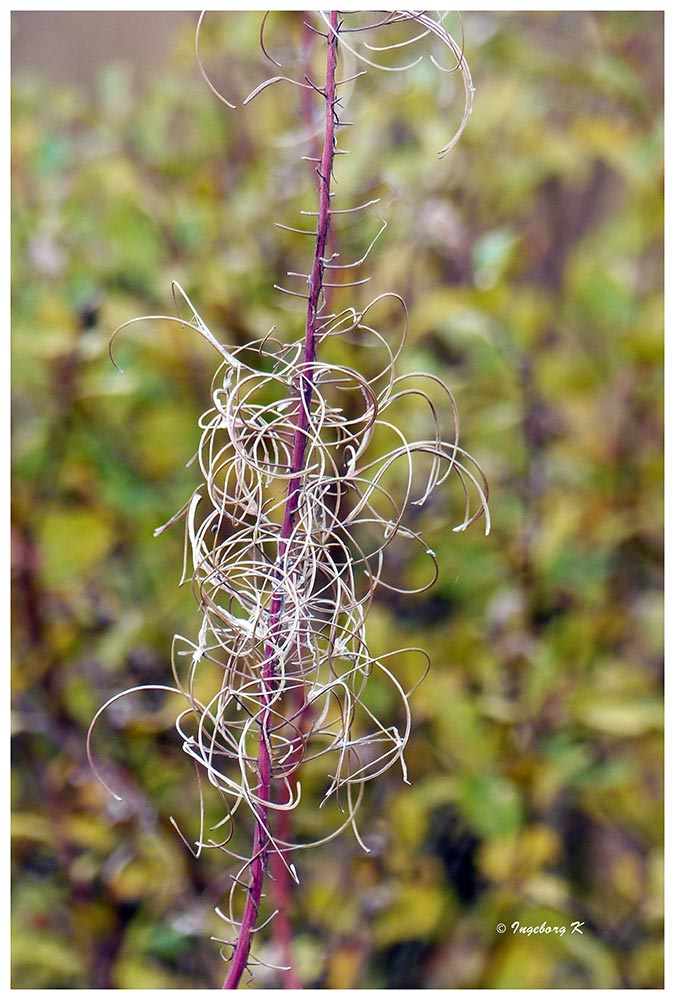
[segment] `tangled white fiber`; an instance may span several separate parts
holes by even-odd
[[[300,768],[320,760],[326,777],[319,804],[334,798],[340,806],[339,823],[314,842],[322,844],[349,826],[364,847],[355,819],[365,784],[398,763],[407,781],[403,754],[411,729],[408,694],[396,676],[392,660],[403,651],[373,657],[367,644],[366,618],[378,588],[417,593],[432,585],[438,574],[435,556],[411,524],[410,513],[452,478],[458,483],[465,513],[453,531],[462,531],[482,516],[489,531],[486,481],[475,461],[459,446],[457,412],[452,394],[437,377],[422,373],[396,375],[396,364],[408,331],[404,300],[392,292],[377,296],[364,307],[331,312],[325,275],[340,278],[345,265],[325,247],[330,217],[353,209],[335,209],[329,187],[337,141],[329,132],[317,170],[326,200],[317,215],[317,231],[303,231],[317,241],[314,268],[303,277],[308,311],[307,327],[294,343],[282,344],[271,333],[254,342],[226,348],[212,335],[180,285],[173,286],[180,316],[168,317],[203,336],[222,357],[211,387],[210,405],[199,421],[201,436],[197,457],[202,480],[185,507],[155,534],[184,518],[186,529],[186,569],[202,619],[196,641],[176,635],[172,651],[173,684],[155,686],[180,693],[186,704],[175,723],[185,751],[222,796],[225,813],[214,838],[201,833],[195,848],[217,847],[231,855],[236,865],[226,920],[242,931],[239,891],[250,889],[256,863],[262,871],[271,852],[297,882],[291,852],[313,845],[293,840],[291,825],[276,822],[281,814],[295,811],[303,797]],[[473,90],[463,54],[439,20],[413,12],[391,12],[367,29],[408,22],[416,30],[408,45],[432,33],[447,45],[464,77],[466,96],[463,126],[470,113]],[[429,559],[429,581],[408,591],[388,571],[389,555],[401,541]],[[334,338],[352,342],[381,361],[369,378],[350,368],[320,360]],[[396,726],[379,720],[363,695],[372,676],[389,685],[400,705]],[[339,42],[349,56],[374,66],[375,44],[359,53],[347,26],[318,14],[328,45]],[[243,811],[252,816],[257,833],[248,857],[234,850],[234,818]],[[327,101],[327,128],[338,129],[339,82],[316,88]],[[415,405],[430,431],[418,440],[402,426]],[[196,695],[204,665],[219,681],[206,701]],[[415,649],[419,657],[423,675],[429,660],[423,649]],[[268,84],[289,78],[278,76],[257,87],[251,98]]]

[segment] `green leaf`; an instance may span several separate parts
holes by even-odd
[[[525,820],[522,799],[514,783],[505,778],[486,773],[466,776],[459,784],[458,795],[458,805],[466,820],[478,835],[486,838],[506,836],[519,830]]]

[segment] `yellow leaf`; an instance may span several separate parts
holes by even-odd
[[[520,882],[555,860],[559,852],[560,846],[557,836],[551,828],[543,825],[536,825],[525,829],[521,833],[486,841],[480,855],[481,870],[493,881],[500,884],[512,881]]]
[[[663,720],[662,706],[652,699],[619,700],[605,696],[600,698],[596,697],[577,707],[577,718],[589,727],[611,735],[624,736],[639,736],[651,730],[660,728]]]
[[[56,588],[93,569],[103,559],[113,540],[111,523],[103,514],[83,509],[62,507],[49,510],[45,513],[40,523],[39,538],[43,578],[46,586]]]
[[[397,896],[395,903],[378,917],[375,933],[377,943],[381,948],[409,938],[426,939],[433,937],[443,925],[443,919],[448,906],[449,900],[443,889],[436,885],[412,885],[403,887]]]

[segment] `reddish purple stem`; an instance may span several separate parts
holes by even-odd
[[[327,37],[326,85],[325,92],[326,109],[323,154],[317,171],[319,178],[319,206],[316,244],[312,268],[309,279],[304,352],[304,368],[299,394],[297,421],[294,437],[291,471],[278,548],[278,567],[283,565],[298,509],[307,442],[316,355],[317,317],[319,312],[330,222],[330,185],[335,151],[336,105],[336,74],[338,39],[338,13],[329,12],[330,30]],[[262,670],[263,695],[265,706],[260,722],[258,749],[259,804],[257,808],[248,893],[238,937],[223,989],[236,989],[248,962],[252,939],[258,915],[270,849],[268,829],[271,797],[272,765],[270,750],[270,703],[275,691],[275,645],[280,626],[282,595],[278,592],[272,599],[270,610],[270,628],[273,638],[266,646]]]

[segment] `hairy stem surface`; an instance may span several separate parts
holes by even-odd
[[[309,277],[304,345],[304,369],[299,390],[297,420],[293,443],[291,472],[278,546],[277,568],[280,576],[297,513],[304,466],[314,380],[313,367],[316,357],[317,317],[321,307],[324,269],[330,224],[331,178],[335,151],[336,111],[336,75],[338,40],[338,12],[330,12],[329,21],[331,29],[327,37],[326,82],[324,93],[326,107],[323,152],[317,172],[319,179],[319,202],[316,243],[312,267]],[[266,646],[261,675],[262,694],[265,706],[260,725],[257,762],[259,786],[251,868],[246,902],[238,937],[223,989],[236,989],[248,962],[254,930],[257,921],[270,849],[269,820],[269,805],[271,801],[272,763],[270,748],[270,704],[275,693],[277,664],[274,651],[281,625],[282,596],[280,592],[273,596],[270,608],[270,641]]]

